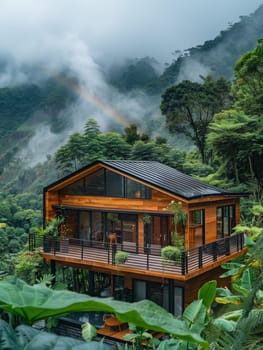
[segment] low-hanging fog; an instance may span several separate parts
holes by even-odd
[[[32,83],[66,70],[76,76],[81,83],[80,98],[77,103],[62,113],[70,120],[70,127],[61,135],[53,134],[47,124],[39,125],[38,129],[28,145],[21,154],[26,159],[30,159],[32,165],[43,160],[65,141],[66,137],[74,131],[81,131],[88,118],[92,117],[98,120],[102,130],[106,130],[112,122],[119,123],[122,128],[132,122],[137,122],[143,128],[142,118],[155,118],[159,116],[158,101],[142,94],[122,94],[107,84],[103,72],[113,64],[120,63],[127,58],[154,57],[160,64],[161,69],[173,60],[172,52],[189,48],[214,38],[231,23],[237,22],[240,16],[252,14],[262,2],[261,0],[184,0],[44,0],[1,0],[0,5],[0,58],[4,59],[7,63],[0,75],[0,87],[11,86],[28,82]],[[24,67],[34,67],[34,76],[28,69]]]

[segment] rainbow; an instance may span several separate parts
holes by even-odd
[[[131,123],[121,114],[115,110],[108,104],[104,101],[100,99],[90,92],[87,88],[81,87],[81,88],[75,83],[67,79],[60,75],[56,77],[56,79],[70,90],[87,101],[91,103],[104,113],[111,117],[112,119],[124,127],[129,127]]]

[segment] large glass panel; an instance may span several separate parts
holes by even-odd
[[[204,220],[204,210],[202,209],[198,209],[200,210],[196,210],[190,211],[190,236],[191,244],[192,244],[196,246],[200,246],[205,243],[205,239]]]
[[[122,241],[123,243],[128,242],[132,242],[136,244],[137,242],[137,216],[135,215],[127,214],[123,214],[121,215],[122,223]]]
[[[93,211],[92,214],[92,226],[91,239],[97,241],[103,241],[104,239],[104,216],[105,216],[103,212],[97,211]]]
[[[91,228],[91,213],[87,211],[81,211],[79,214],[79,238],[82,239],[86,240],[90,240]]]
[[[60,194],[65,195],[83,195],[85,194],[84,179],[82,179],[66,187],[61,190],[60,189]]]
[[[120,218],[120,214],[116,213],[107,213],[107,238],[113,243],[121,243],[122,233],[122,221]]]
[[[225,206],[217,208],[217,238],[223,238],[223,237],[231,234],[232,230],[235,225],[235,208],[234,204],[229,206]]]
[[[134,296],[133,294],[134,301],[138,301],[146,299],[146,281],[134,280]]]
[[[120,175],[107,170],[106,171],[106,195],[110,197],[124,197],[124,186],[123,181],[124,183],[124,177]]]
[[[162,285],[159,283],[151,282],[147,282],[147,299],[148,299],[156,303],[161,306],[164,306],[164,292],[163,294],[164,289],[164,285]]]
[[[99,196],[104,196],[126,198],[151,199],[151,189],[137,182],[120,175],[108,170],[101,169],[66,187],[59,192],[62,194],[78,195]]]
[[[104,170],[102,169],[90,175],[85,178],[85,193],[86,195],[99,196],[104,196],[105,194],[104,177]]]
[[[183,288],[179,287],[174,287],[174,315],[178,316],[182,315],[183,311]]]
[[[161,227],[161,218],[158,216],[153,216],[152,219],[152,232],[151,243],[155,245],[160,245]]]
[[[126,193],[125,197],[130,198],[146,199],[150,199],[151,197],[151,189],[139,183],[128,178],[126,178],[126,187],[125,191]]]
[[[114,298],[118,300],[123,300],[124,298],[124,277],[122,276],[114,276],[113,279],[113,290]]]

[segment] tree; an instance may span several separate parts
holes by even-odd
[[[131,146],[127,143],[119,133],[113,132],[108,132],[99,135],[98,140],[102,147],[102,151],[104,159],[127,159],[129,156]]]
[[[130,126],[125,128],[124,131],[125,131],[124,138],[127,143],[132,145],[141,138],[137,131],[137,127],[136,124],[131,124]]]
[[[258,40],[258,46],[253,50],[242,55],[240,59],[236,63],[234,69],[234,80],[232,89],[234,94],[237,99],[236,106],[237,108],[241,108],[246,114],[262,116],[263,108],[263,39]]]
[[[234,177],[237,184],[239,184],[240,180],[239,169],[240,171],[240,153],[243,149],[248,147],[251,142],[253,135],[250,124],[253,123],[253,119],[241,112],[233,110],[229,110],[216,115],[214,122],[209,125],[210,134],[208,134],[207,141],[208,145],[212,148],[214,154],[218,156],[224,164],[225,174],[230,179]]]
[[[225,175],[228,180],[234,180],[237,185],[241,182],[247,184],[252,181],[254,185],[254,198],[259,199],[263,191],[263,174],[261,161],[263,150],[263,138],[262,136],[263,126],[259,125],[258,121],[258,117],[253,117],[245,114],[241,111],[230,110],[217,114],[215,117],[214,122],[209,125],[210,132],[207,138],[207,142],[216,156],[219,157],[221,165],[220,169],[224,172],[220,175]]]
[[[230,83],[223,78],[215,80],[210,77],[203,78],[203,84],[186,80],[167,89],[162,96],[161,111],[166,117],[166,123],[171,133],[179,132],[183,133],[191,139],[199,150],[201,156],[202,162],[206,162],[206,138],[208,131],[208,125],[213,120],[214,114],[227,107],[230,101],[229,95],[230,89]]]
[[[101,133],[99,125],[95,119],[91,118],[86,122],[84,129],[84,135],[89,138],[96,138]]]
[[[85,154],[85,138],[79,133],[75,133],[70,136],[70,137],[69,141],[63,146],[59,148],[55,155],[55,160],[58,165],[58,169],[64,174],[68,173],[68,172],[76,170],[79,168],[83,158]]]

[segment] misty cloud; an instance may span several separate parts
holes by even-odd
[[[77,103],[62,113],[68,119],[70,128],[59,136],[53,133],[48,125],[41,125],[22,154],[24,158],[30,159],[32,165],[56,149],[70,133],[81,130],[89,117],[96,118],[105,131],[112,120],[122,120],[122,126],[133,121],[139,121],[156,116],[156,101],[140,93],[134,94],[121,94],[106,83],[102,71],[113,63],[129,58],[149,56],[157,59],[162,63],[173,60],[171,53],[175,50],[183,50],[213,38],[231,22],[237,21],[240,15],[247,15],[254,11],[262,1],[258,0],[198,0],[78,0],[0,0],[0,21],[1,25],[0,38],[0,57],[7,62],[0,75],[0,87],[28,82],[33,83],[37,80],[41,80],[65,70],[77,77],[80,83],[80,97]],[[34,75],[32,71],[28,67],[34,68]]]

